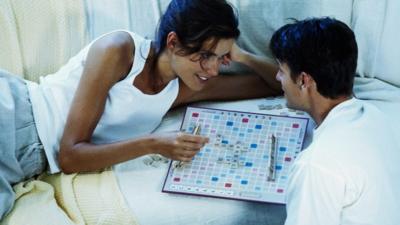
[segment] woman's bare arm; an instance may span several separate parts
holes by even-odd
[[[189,161],[205,143],[208,139],[203,137],[190,135],[181,133],[172,133],[156,135],[149,135],[114,143],[98,145],[91,143],[91,138],[96,127],[105,109],[105,104],[109,91],[115,83],[122,79],[128,74],[133,62],[134,43],[130,35],[124,32],[115,32],[100,39],[94,43],[89,51],[82,75],[70,109],[60,146],[59,163],[63,172],[68,173],[97,170],[150,153],[159,153],[171,158],[183,161]]]

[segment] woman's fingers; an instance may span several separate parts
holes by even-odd
[[[203,146],[204,148],[204,144],[200,143],[190,142],[182,142],[181,145],[184,149],[184,150],[197,151],[201,149]]]
[[[177,139],[180,141],[185,142],[202,143],[203,145],[209,142],[209,138],[204,136],[196,135],[182,133],[180,134],[179,134]]]
[[[188,162],[192,161],[192,160],[195,155],[196,154],[182,154],[178,156],[180,162],[181,161]]]

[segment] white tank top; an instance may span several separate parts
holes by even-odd
[[[92,143],[98,144],[114,142],[136,137],[140,135],[151,133],[159,124],[165,114],[170,108],[178,94],[179,86],[178,78],[173,80],[160,92],[154,95],[148,95],[143,93],[133,85],[134,78],[142,71],[151,47],[151,41],[143,38],[133,33],[128,32],[133,38],[135,45],[135,51],[134,62],[130,71],[126,78],[115,84],[110,90],[107,98],[104,112],[92,136]],[[28,82],[28,89],[30,94],[35,121],[39,136],[43,144],[50,167],[50,173],[60,172],[57,160],[60,142],[70,107],[73,98],[81,76],[89,48],[94,41],[83,49],[56,73],[40,78],[40,85],[33,82]]]

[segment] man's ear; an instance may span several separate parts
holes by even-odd
[[[312,76],[309,74],[305,72],[301,72],[299,76],[298,77],[297,84],[298,84],[300,89],[304,89],[307,88],[307,89],[312,87],[316,87],[316,83]]]
[[[171,49],[171,50],[175,48],[178,45],[179,41],[177,34],[174,32],[172,31],[168,33],[166,43],[166,47],[167,49]]]

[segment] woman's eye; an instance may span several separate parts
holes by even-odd
[[[202,53],[200,54],[201,58],[206,60],[210,58],[211,56],[211,54],[207,53]]]

